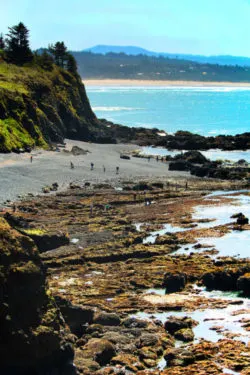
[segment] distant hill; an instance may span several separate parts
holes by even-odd
[[[142,54],[148,56],[162,56],[170,58],[187,60],[201,63],[205,63],[225,65],[229,65],[250,66],[250,58],[246,57],[226,55],[215,55],[207,56],[201,55],[183,54],[175,53],[177,54],[162,52],[156,52],[150,51],[140,47],[134,46],[122,46],[102,45],[98,45],[84,50],[84,51],[89,52],[100,54],[106,54],[111,52],[114,53],[124,53],[130,55],[138,55]]]
[[[102,45],[98,45],[88,49],[83,50],[86,52],[90,52],[100,54],[106,54],[111,52],[114,53],[124,53],[128,55],[138,55],[143,54],[149,56],[158,55],[157,53],[149,51],[140,47],[132,46],[116,46]]]
[[[224,81],[233,82],[250,82],[250,68],[240,66],[222,65],[216,64],[200,63],[179,58],[172,58],[161,56],[148,56],[144,54],[134,55],[133,54],[117,53],[110,52],[105,54],[82,51],[83,52],[72,52],[77,62],[80,75],[84,79],[129,79],[152,80],[184,80],[189,81],[220,82]]]

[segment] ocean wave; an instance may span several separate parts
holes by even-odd
[[[122,111],[127,111],[142,110],[142,108],[126,107],[110,107],[102,106],[99,106],[91,108],[95,111],[103,111],[107,112]]]
[[[141,91],[148,93],[163,91],[180,92],[195,92],[199,93],[204,92],[213,92],[211,93],[217,92],[222,93],[235,92],[239,92],[250,91],[250,87],[238,86],[233,87],[231,86],[201,86],[203,87],[197,86],[145,86],[122,86],[116,87],[118,86],[110,87],[87,87],[87,91],[91,93],[101,93],[124,92],[136,92]]]

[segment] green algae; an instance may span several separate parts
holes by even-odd
[[[42,229],[30,228],[31,229],[26,229],[22,231],[28,235],[42,235],[46,234],[46,231]]]

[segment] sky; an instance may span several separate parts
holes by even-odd
[[[54,43],[58,41],[64,41],[69,50],[82,50],[98,44],[139,46],[156,52],[184,53],[210,55],[221,55],[250,56],[250,0],[42,0],[38,1],[32,0],[0,0],[0,33],[7,34],[8,26],[12,26],[22,21],[30,31],[30,39],[32,50],[41,47],[47,47],[49,43]]]

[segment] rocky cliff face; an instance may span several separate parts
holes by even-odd
[[[49,142],[61,142],[66,137],[74,139],[93,140],[98,136],[102,136],[107,128],[99,122],[92,110],[87,97],[84,86],[79,77],[73,75],[63,69],[54,66],[53,70],[49,72],[41,70],[37,68],[19,67],[1,62],[0,67],[0,152],[6,152],[18,150],[19,148],[27,149],[37,146],[41,146],[45,147]]]
[[[49,374],[74,374],[73,360],[74,352],[70,344],[67,340],[67,334],[62,317],[46,285],[45,274],[38,252],[32,240],[13,229],[9,225],[4,219],[0,218],[0,337],[0,355],[1,359],[0,372],[6,375]]]

